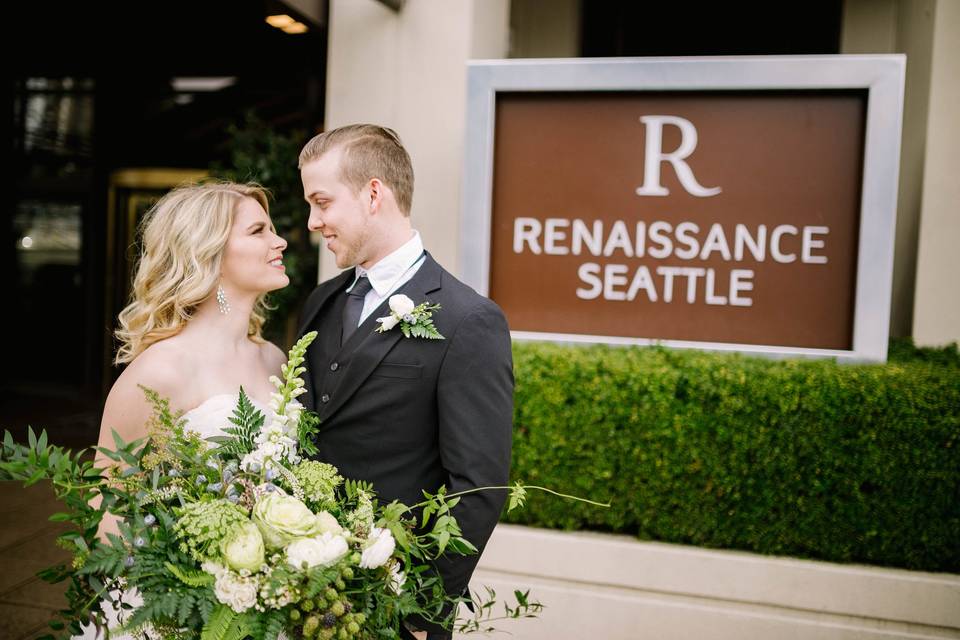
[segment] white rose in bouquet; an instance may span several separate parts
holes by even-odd
[[[309,537],[319,533],[318,520],[305,504],[294,497],[286,495],[277,490],[262,497],[253,508],[252,519],[260,531],[267,547],[271,549],[279,549],[299,538]]]
[[[366,547],[362,553],[359,567],[370,569],[379,567],[385,564],[392,554],[395,548],[395,541],[389,530],[373,527],[371,530]]]
[[[218,601],[227,605],[237,613],[242,613],[256,604],[259,583],[253,578],[244,578],[228,572],[223,572],[215,579],[214,592]]]
[[[252,522],[248,522],[239,526],[220,542],[221,553],[228,566],[235,571],[246,569],[252,572],[256,572],[264,562],[264,543],[263,538],[257,526]]]
[[[401,317],[412,312],[415,307],[415,305],[411,299],[405,295],[401,294],[390,296],[389,301],[389,306],[396,316]]]
[[[289,544],[286,549],[287,560],[290,565],[299,569],[317,566],[329,566],[337,562],[345,556],[349,550],[347,542],[343,536],[325,532],[319,536],[297,540]]]
[[[336,518],[333,515],[326,511],[322,511],[316,514],[317,520],[317,531],[323,533],[330,533],[336,535],[342,534],[343,530]]]

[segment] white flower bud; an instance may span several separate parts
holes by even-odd
[[[387,331],[393,328],[397,325],[399,321],[392,315],[390,315],[385,317],[377,318],[377,322],[381,324],[383,330]]]

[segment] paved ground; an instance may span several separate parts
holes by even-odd
[[[67,582],[50,585],[34,575],[39,571],[69,559],[70,554],[54,544],[56,536],[69,528],[67,524],[48,521],[48,516],[61,508],[47,482],[39,483],[25,489],[17,483],[0,482],[0,637],[4,640],[24,640],[41,636],[51,631],[47,625],[57,609],[65,606],[64,594]]]
[[[43,481],[26,489],[16,482],[0,482],[0,640],[25,640],[39,637],[51,632],[47,625],[56,610],[65,606],[66,581],[52,586],[34,575],[39,571],[69,559],[71,554],[55,545],[57,535],[69,529],[69,524],[49,522],[48,516],[62,509],[47,481]],[[76,449],[90,447],[96,440],[99,427],[99,402],[67,398],[41,399],[23,394],[5,394],[0,403],[0,436],[5,428],[10,430],[17,441],[26,442],[26,425],[31,423],[39,434],[40,428],[46,428],[50,442]]]

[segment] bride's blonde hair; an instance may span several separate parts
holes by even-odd
[[[220,280],[222,255],[240,202],[244,197],[254,198],[269,215],[267,190],[255,183],[242,184],[223,181],[207,181],[202,183],[183,185],[164,195],[146,214],[141,224],[142,250],[134,279],[130,302],[119,315],[119,327],[114,333],[120,344],[115,359],[115,364],[130,362],[153,343],[178,334],[193,315],[198,306],[214,294]],[[265,293],[258,296],[249,319],[248,335],[254,342],[264,343],[261,333],[267,310]]]

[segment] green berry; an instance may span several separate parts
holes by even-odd
[[[328,602],[334,602],[339,598],[339,594],[336,590],[332,588],[328,588],[325,593],[325,596]]]
[[[359,565],[362,556],[359,552],[355,552],[351,555],[350,562],[351,564],[355,565]]]
[[[305,600],[300,603],[301,610],[305,613],[308,613],[315,608],[314,602],[310,600]]]
[[[299,610],[295,609],[291,609],[289,613],[289,616],[292,621],[297,621],[301,618],[301,614]]]
[[[316,615],[312,615],[307,617],[304,623],[303,630],[303,634],[305,637],[309,637],[313,636],[316,632],[319,626],[319,619]]]
[[[362,613],[356,613],[354,618],[357,623],[361,625],[365,622],[366,619],[364,614]]]
[[[349,580],[354,577],[354,573],[352,567],[344,567],[341,571],[341,575],[345,580]]]
[[[338,635],[339,640],[349,640],[350,636],[346,628],[341,627],[337,635]]]
[[[348,632],[352,635],[359,633],[360,627],[356,622],[349,622],[347,626]]]
[[[336,630],[333,628],[327,628],[325,629],[321,629],[317,637],[322,640],[330,640],[334,637]]]
[[[338,600],[332,604],[330,608],[330,612],[331,612],[338,617],[342,616],[345,612],[345,608],[343,603]]]
[[[336,587],[339,591],[342,591],[346,589],[346,585],[343,579],[338,578],[334,583]]]

